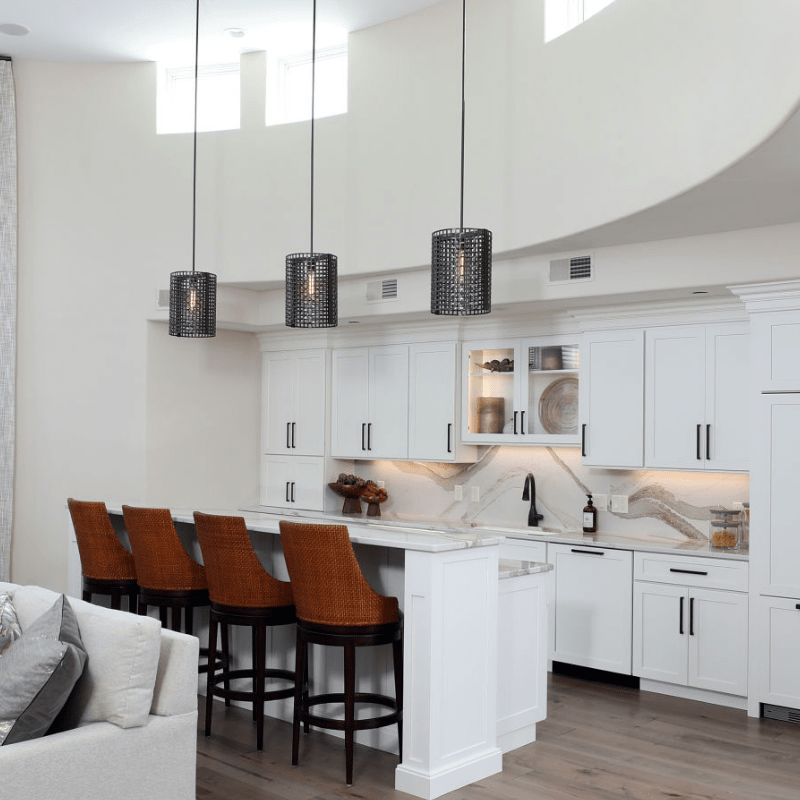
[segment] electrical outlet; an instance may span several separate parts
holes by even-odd
[[[480,488],[477,486],[472,486],[470,490],[470,496],[471,502],[479,502],[480,498]]]
[[[463,485],[455,485],[454,490],[454,499],[457,501],[463,501]]]
[[[381,480],[377,481],[378,488],[385,488],[385,481]]]
[[[600,511],[606,511],[608,507],[608,496],[605,494],[593,494],[593,503],[596,508]]]
[[[611,511],[618,513],[628,513],[628,497],[621,495],[611,495]]]

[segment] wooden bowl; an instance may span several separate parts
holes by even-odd
[[[342,510],[342,514],[359,515],[363,512],[360,501],[360,496],[365,486],[350,485],[335,483],[329,483],[327,486],[345,498]]]
[[[373,517],[377,517],[381,516],[380,508],[380,504],[384,502],[389,497],[383,497],[367,500],[366,498],[362,498],[368,505],[367,512],[367,516]]]

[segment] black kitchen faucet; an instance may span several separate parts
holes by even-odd
[[[528,519],[528,526],[533,527],[537,527],[542,519],[543,521],[543,515],[538,513],[536,507],[536,493],[535,480],[532,473],[528,473],[525,481],[522,498],[525,501],[530,500],[531,504]]]

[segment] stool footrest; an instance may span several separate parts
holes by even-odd
[[[395,699],[385,695],[370,693],[355,693],[355,703],[379,705],[392,709],[390,713],[378,716],[354,720],[353,730],[367,730],[395,724],[402,719],[402,711],[397,711],[397,703]],[[345,730],[346,721],[327,717],[320,717],[309,712],[298,709],[298,717],[300,721],[306,722],[315,727],[336,730]],[[344,693],[329,693],[306,698],[305,702],[308,706],[338,703],[342,704],[346,701]]]
[[[253,690],[226,689],[217,685],[230,680],[243,679],[254,679],[256,670],[250,669],[241,669],[216,674],[212,680],[212,688],[213,696],[229,700],[253,701],[255,698]],[[280,679],[290,681],[292,685],[288,688],[264,691],[264,701],[293,697],[295,692],[295,676],[293,672],[277,669],[266,669],[264,675],[264,679]]]

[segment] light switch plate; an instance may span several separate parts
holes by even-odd
[[[385,481],[381,480],[380,479],[377,483],[378,487],[381,488],[385,488]]]
[[[608,496],[605,494],[593,494],[593,503],[596,508],[600,511],[606,511],[608,507]]]
[[[470,490],[471,494],[471,502],[480,502],[480,486],[472,486]]]
[[[463,485],[455,485],[454,490],[454,499],[457,501],[463,501]]]
[[[628,497],[621,495],[611,495],[611,511],[618,513],[628,513]]]

